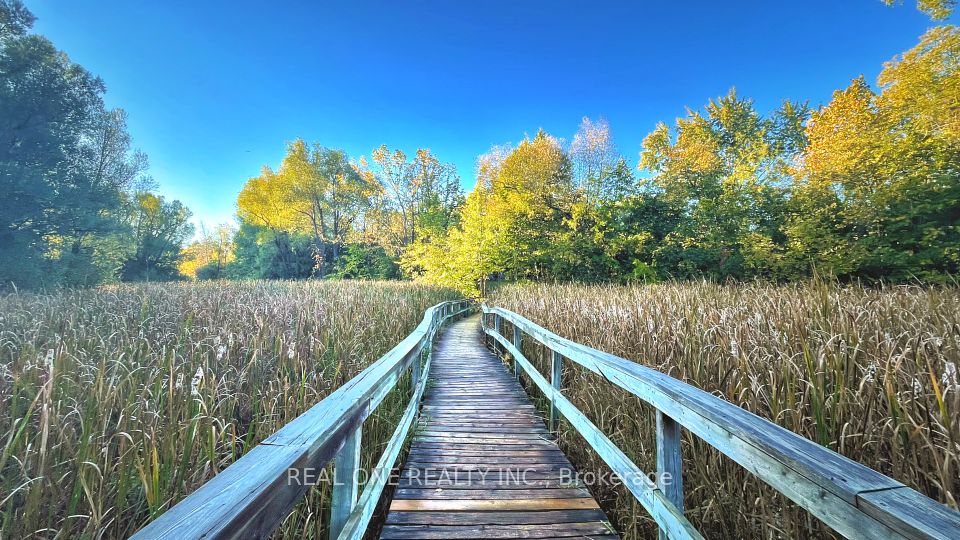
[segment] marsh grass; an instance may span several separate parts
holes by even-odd
[[[0,537],[125,537],[177,502],[262,440],[340,386],[412,331],[428,306],[457,297],[451,291],[398,282],[251,282],[120,286],[47,295],[9,294],[0,299]],[[280,527],[278,537],[324,538],[329,489],[322,485],[313,490]],[[364,463],[377,459],[402,412],[406,389],[402,384],[367,423],[364,432]]]
[[[494,291],[490,303],[513,310],[565,337],[657,369],[703,389],[898,480],[956,509],[960,495],[960,386],[956,367],[960,362],[960,289],[899,286],[872,288],[813,282],[786,286],[754,284],[720,285],[707,283],[624,286],[552,285],[505,286]],[[704,443],[686,432],[683,441],[685,501],[688,516],[707,537],[752,538],[832,536],[825,526]],[[566,395],[646,471],[655,470],[654,411],[648,405],[567,361],[563,388]],[[654,538],[657,529],[624,488],[597,486],[594,492],[624,538]],[[604,471],[605,465],[568,425],[560,436],[563,448],[581,471]],[[542,373],[549,373],[544,349],[524,345]]]

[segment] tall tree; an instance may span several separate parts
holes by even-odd
[[[102,280],[113,269],[100,266],[97,255],[98,243],[118,230],[122,191],[140,172],[139,158],[131,155],[121,111],[105,111],[102,100],[103,83],[67,57],[42,36],[27,34],[34,19],[18,0],[0,1],[0,189],[4,194],[0,206],[0,282],[29,286],[60,283],[89,284]]]
[[[571,218],[575,196],[570,161],[558,140],[541,130],[533,139],[525,139],[505,158],[498,173],[493,179],[489,214],[494,221],[510,223],[504,242],[509,247],[506,251],[505,270],[512,277],[538,279],[555,277],[554,267],[565,255],[557,249],[557,241],[565,226],[565,221]]]
[[[602,118],[597,121],[584,117],[570,147],[570,155],[575,185],[584,191],[589,201],[594,204],[604,201],[611,201],[617,198],[629,195],[634,186],[632,175],[624,175],[622,167],[626,165],[625,161],[617,152],[609,126],[606,120]]]
[[[377,217],[380,226],[387,229],[380,234],[388,238],[387,242],[395,250],[399,251],[409,245],[443,232],[452,224],[457,209],[463,200],[459,177],[452,165],[441,163],[428,149],[418,149],[413,159],[409,159],[407,155],[399,149],[391,151],[384,145],[372,152],[370,167],[363,161],[365,174],[371,181],[375,179],[384,187],[386,197]]]
[[[798,146],[802,146],[802,120],[807,114],[807,106],[787,102],[769,118],[763,118],[755,109],[751,100],[739,98],[732,89],[728,95],[709,102],[704,113],[692,110],[686,118],[676,120],[675,132],[662,123],[643,142],[640,165],[653,173],[649,187],[668,204],[684,209],[684,217],[677,230],[667,236],[664,246],[656,252],[657,262],[663,269],[672,268],[678,276],[708,275],[720,278],[770,274],[778,272],[784,208],[792,178],[790,166],[797,158]]]
[[[446,235],[433,238],[431,242],[425,242],[412,245],[403,255],[401,263],[407,274],[432,284],[454,288],[472,297],[484,296],[487,276],[503,269],[502,264],[506,222],[494,222],[490,214],[492,180],[499,172],[506,155],[505,150],[496,148],[478,159],[478,178],[476,187],[469,195],[461,209],[459,222],[450,228]]]
[[[264,272],[260,277],[294,278],[308,276],[312,273],[314,265],[309,256],[305,264],[297,245],[297,239],[292,237],[291,231],[303,228],[301,224],[291,225],[297,221],[302,222],[303,215],[296,210],[297,206],[292,199],[293,191],[289,176],[279,175],[268,167],[264,167],[259,176],[248,179],[238,196],[237,205],[237,213],[241,222],[240,233],[252,235],[254,244],[270,243],[273,247],[269,258],[272,262],[262,265]]]
[[[166,201],[163,197],[147,192],[142,192],[134,195],[131,205],[128,221],[132,229],[134,251],[123,265],[122,278],[128,281],[155,280],[168,280],[180,278],[178,266],[183,245],[194,233],[193,225],[189,221],[192,213],[179,201]]]
[[[289,201],[303,218],[290,221],[290,228],[313,236],[319,271],[323,276],[327,266],[339,260],[342,247],[355,223],[365,209],[370,206],[370,199],[379,192],[380,186],[360,173],[342,150],[329,149],[316,144],[309,147],[301,138],[290,144],[278,174],[284,179],[281,185],[290,187]]]
[[[235,253],[233,245],[233,239],[237,230],[228,224],[221,224],[211,231],[201,230],[200,238],[191,243],[182,250],[178,267],[182,275],[195,279],[219,279],[227,277],[227,271],[229,264],[235,260]]]

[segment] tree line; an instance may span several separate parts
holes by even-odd
[[[351,160],[344,151],[297,139],[289,144],[279,168],[264,167],[260,175],[249,179],[240,192],[237,202],[238,228],[222,226],[186,248],[181,268],[186,274],[203,279],[349,278],[366,279],[394,279],[403,276],[397,260],[410,246],[443,236],[457,222],[463,198],[460,178],[452,165],[442,163],[428,149],[418,149],[413,156],[382,146],[358,160]]]
[[[117,280],[173,279],[180,276],[177,266],[183,244],[193,235],[189,210],[178,201],[168,201],[153,192],[155,185],[147,174],[147,156],[133,148],[126,126],[127,114],[121,109],[109,109],[103,104],[104,83],[54,47],[46,37],[29,33],[35,19],[19,0],[0,0],[0,183],[0,287],[23,287],[86,286]]]
[[[952,280],[960,263],[960,31],[951,25],[931,28],[915,47],[887,63],[874,86],[859,76],[821,107],[786,100],[774,111],[763,111],[733,90],[670,124],[660,123],[642,142],[638,168],[619,154],[607,121],[585,119],[569,143],[542,131],[516,145],[495,147],[477,159],[475,188],[465,197],[456,169],[425,148],[411,155],[383,146],[360,158],[300,138],[288,144],[282,163],[247,180],[237,199],[237,222],[195,235],[186,206],[155,194],[144,154],[132,148],[124,111],[103,105],[104,84],[40,36],[29,33],[34,18],[18,0],[0,0],[0,172],[5,192],[0,207],[0,284],[26,287],[90,285],[119,280],[210,279],[415,278],[479,295],[489,280],[619,282],[677,279],[799,280],[818,272],[842,279],[939,282]],[[918,5],[937,19],[949,14],[953,2],[930,0]]]
[[[873,88],[861,77],[834,93],[829,103],[814,110],[807,104],[787,101],[767,115],[733,90],[669,125],[661,123],[643,140],[638,175],[617,155],[607,123],[585,119],[569,146],[542,131],[512,148],[495,148],[478,160],[478,184],[466,199],[458,224],[447,235],[417,242],[402,254],[401,267],[410,275],[479,295],[489,277],[509,280],[644,281],[668,279],[798,280],[819,272],[842,279],[939,282],[953,280],[960,266],[960,30],[952,25],[930,29],[914,48],[887,63]]]

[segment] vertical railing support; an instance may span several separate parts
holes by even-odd
[[[517,351],[521,351],[522,338],[522,334],[520,328],[514,324],[513,327],[513,344]],[[515,379],[519,380],[520,374],[520,366],[518,361],[514,358],[513,366]]]
[[[680,441],[680,424],[657,409],[656,414],[656,436],[657,482],[658,486],[670,502],[682,513],[683,505],[682,463]],[[665,540],[669,538],[668,532],[661,528],[659,532],[659,540]]]
[[[494,329],[498,335],[502,335],[501,329],[502,323],[501,318],[498,314],[494,314]],[[499,352],[498,342],[494,339],[493,344],[495,354]]]
[[[489,329],[490,323],[489,321],[490,317],[489,313],[481,311],[481,325],[484,330],[483,337],[487,346],[489,347],[492,340],[491,336],[485,332]]]
[[[562,385],[562,363],[563,357],[558,351],[551,351],[551,384],[556,392],[560,392]],[[550,413],[549,418],[549,430],[555,433],[558,431],[559,423],[559,412],[555,404],[555,400],[551,399]]]
[[[360,444],[362,425],[356,428],[347,437],[343,445],[335,457],[334,472],[334,483],[332,497],[330,535],[331,540],[336,539],[340,534],[356,504],[358,497],[359,487],[357,482],[360,465]]]
[[[429,344],[427,344],[415,358],[412,365],[411,380],[411,388],[416,388],[419,382],[422,370],[423,360],[424,355],[429,355]]]

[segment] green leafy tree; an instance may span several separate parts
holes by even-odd
[[[277,231],[242,220],[233,238],[233,258],[226,266],[224,273],[228,279],[300,279],[310,277],[313,271],[312,242],[307,237],[291,235],[282,231]]]
[[[241,265],[246,263],[246,254],[254,255],[255,263],[250,263],[250,268],[257,268],[258,275],[250,277],[277,278],[299,278],[312,276],[316,268],[312,244],[308,239],[304,258],[304,238],[295,231],[304,229],[304,215],[298,211],[290,175],[279,175],[268,167],[263,167],[260,176],[251,178],[245,184],[238,196],[237,207],[241,226],[238,235],[246,240],[248,236],[257,249],[244,251],[237,255]]]
[[[463,202],[460,180],[453,165],[441,163],[428,149],[418,149],[412,159],[399,149],[391,150],[383,145],[372,153],[371,161],[362,160],[361,165],[364,175],[372,182],[377,182],[383,187],[382,198],[373,204],[375,211],[369,217],[366,240],[378,242],[389,251],[399,253],[412,244],[425,241],[429,242],[432,237],[445,234],[448,228],[455,224],[458,209]]]
[[[122,231],[122,195],[140,175],[146,164],[142,156],[131,152],[123,111],[107,111],[102,103],[103,83],[54,47],[50,41],[41,36],[28,34],[34,16],[17,0],[0,2],[0,189],[5,195],[0,201],[0,282],[19,286],[66,285],[90,285],[110,278],[118,265],[115,236]]]
[[[710,276],[717,278],[759,276],[776,276],[781,266],[783,236],[782,224],[789,187],[792,183],[791,168],[804,144],[802,126],[808,112],[806,106],[787,102],[769,118],[763,118],[755,109],[751,100],[739,98],[732,89],[728,95],[709,102],[704,112],[691,111],[686,118],[678,119],[673,131],[662,123],[643,142],[640,165],[653,173],[648,187],[669,205],[683,209],[683,216],[676,230],[667,235],[662,246],[654,251],[656,265],[678,277]]]
[[[284,179],[280,185],[290,189],[287,199],[299,215],[288,223],[288,229],[295,232],[312,235],[319,273],[324,276],[327,267],[338,263],[342,247],[355,223],[370,204],[370,199],[380,191],[380,186],[359,173],[342,150],[334,150],[315,144],[309,147],[303,140],[299,139],[290,144],[278,175]]]
[[[533,139],[525,139],[504,158],[496,174],[492,176],[489,203],[489,219],[498,224],[497,229],[503,268],[507,277],[515,279],[549,279],[558,277],[556,269],[569,261],[569,251],[563,249],[562,237],[567,226],[565,222],[573,218],[573,206],[577,199],[574,187],[570,160],[558,141],[541,130]]]
[[[130,205],[130,214],[128,220],[132,230],[133,252],[123,264],[121,278],[126,281],[172,280],[182,278],[178,268],[181,251],[185,243],[194,233],[193,225],[189,221],[191,213],[179,200],[167,201],[162,197],[146,192],[136,193]]]
[[[338,261],[338,265],[331,277],[339,279],[396,279],[400,277],[400,267],[396,260],[387,254],[383,247],[378,245],[367,245],[354,243],[346,246],[344,256]]]
[[[227,277],[227,269],[235,257],[233,244],[233,240],[236,230],[228,224],[222,224],[210,231],[201,228],[200,238],[192,242],[182,249],[178,267],[181,274],[187,277],[200,280],[221,279]]]

